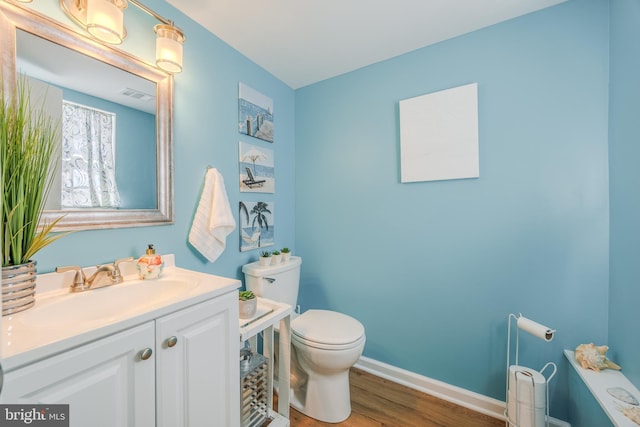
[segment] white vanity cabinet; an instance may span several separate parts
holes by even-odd
[[[92,426],[97,427],[153,427],[155,423],[155,365],[153,356],[146,360],[141,360],[140,353],[147,348],[153,349],[155,345],[154,321],[144,324],[82,346],[58,355],[6,373],[1,397],[3,402],[32,404],[45,403],[59,403],[70,404],[70,425],[76,427]]]
[[[1,399],[3,403],[70,403],[70,426],[75,427],[192,427],[209,426],[232,427],[239,426],[239,377],[238,308],[236,292],[229,292],[93,341],[48,358],[15,369],[6,374]]]

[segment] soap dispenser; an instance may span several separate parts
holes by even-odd
[[[137,262],[137,267],[140,279],[155,279],[159,277],[162,273],[164,263],[161,256],[156,254],[153,244],[149,244],[145,255],[141,256]]]

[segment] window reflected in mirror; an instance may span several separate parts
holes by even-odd
[[[119,208],[122,204],[116,180],[115,165],[116,131],[116,114],[87,106],[63,100],[62,107],[61,187],[61,209],[88,208],[96,207],[105,208]]]

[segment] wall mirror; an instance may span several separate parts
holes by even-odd
[[[112,170],[114,186],[117,190],[117,203],[96,203],[94,199],[82,202],[73,201],[68,190],[68,177],[78,173],[63,170],[63,152],[58,159],[58,173],[41,220],[47,224],[64,214],[55,231],[144,226],[173,223],[172,125],[173,103],[173,77],[154,67],[124,52],[104,46],[83,35],[23,6],[0,2],[0,56],[3,84],[11,90],[19,73],[28,76],[32,89],[44,85],[48,103],[59,116],[70,105],[86,106],[114,115],[113,132],[114,150]],[[61,123],[61,140],[64,127]]]

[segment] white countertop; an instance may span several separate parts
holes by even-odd
[[[640,392],[624,375],[621,371],[609,369],[605,369],[598,372],[583,368],[576,360],[574,351],[569,350],[565,350],[564,354],[583,381],[616,427],[638,427],[638,425],[625,416],[618,408],[620,406],[631,406],[616,399],[607,392],[607,388],[620,387],[625,389],[637,399],[640,400]]]
[[[157,279],[144,281],[129,273],[135,270],[123,268],[124,282],[113,286],[77,293],[69,293],[69,281],[73,278],[74,272],[62,273],[49,273],[38,276],[37,282],[36,305],[29,310],[2,317],[2,357],[4,371],[8,372],[20,366],[42,359],[83,344],[149,321],[184,308],[235,290],[241,286],[241,281],[184,269],[175,266],[175,258],[171,255],[164,256],[165,266],[162,276]],[[143,299],[144,303],[136,304],[97,319],[83,318],[74,321],[72,310],[64,314],[64,322],[43,322],[40,314],[46,312],[62,301],[66,306],[72,306],[77,301],[85,316],[92,311],[80,306],[86,301],[96,305],[96,313],[105,305],[98,302],[113,299],[123,290],[128,295],[133,291],[138,297],[145,292],[153,293],[153,298]],[[162,291],[186,282],[190,283],[184,290],[172,291],[170,297],[162,298]]]

